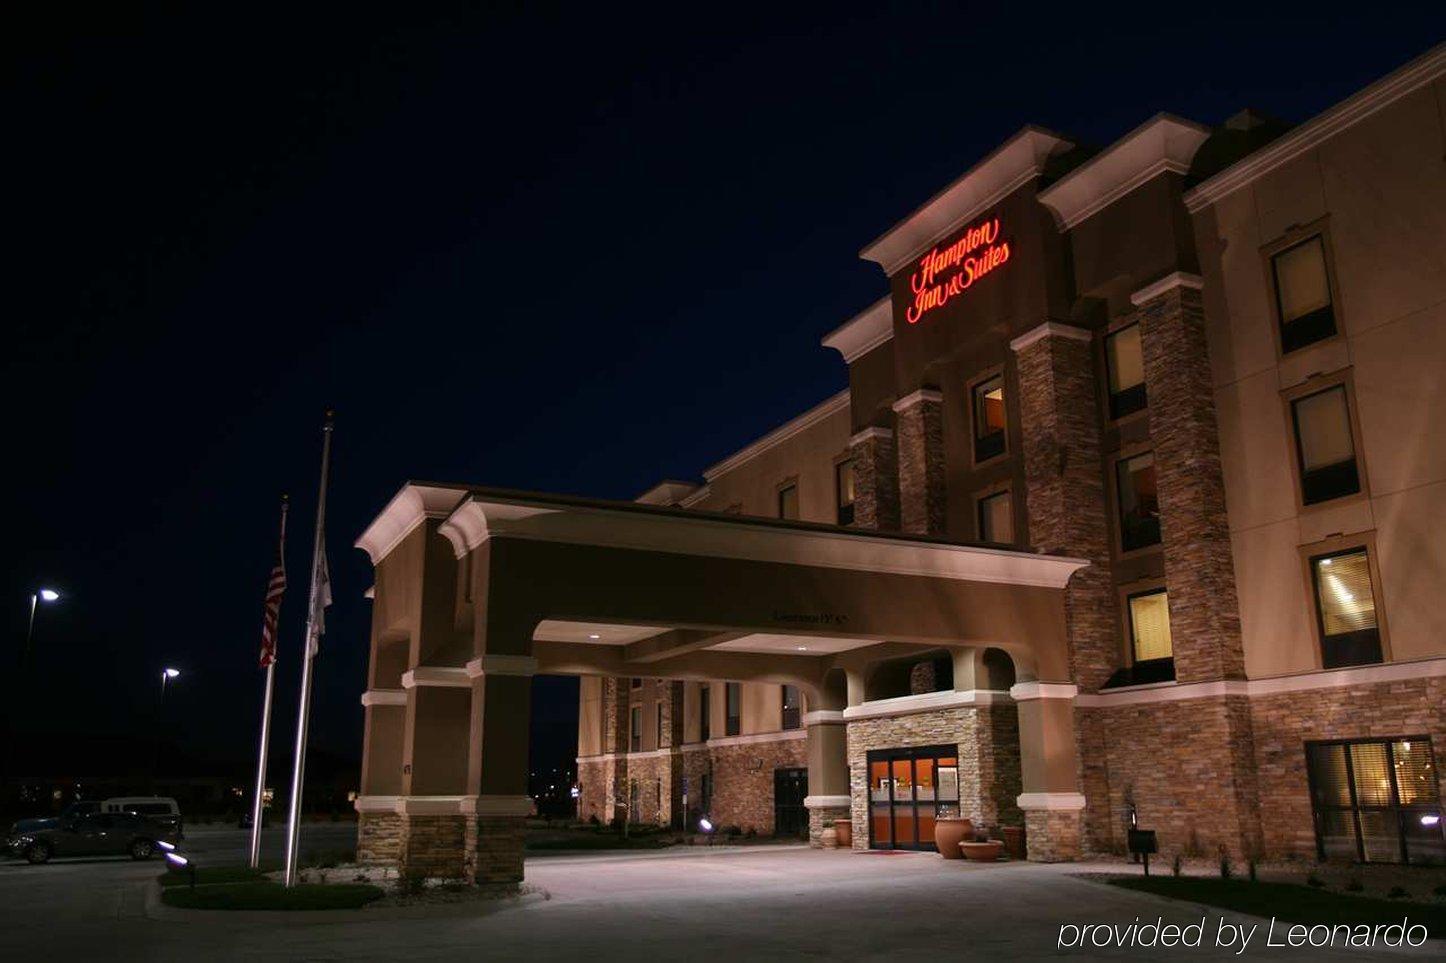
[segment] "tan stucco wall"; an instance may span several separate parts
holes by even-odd
[[[1248,674],[1256,677],[1317,668],[1312,607],[1298,549],[1332,535],[1375,531],[1392,655],[1397,660],[1446,654],[1446,611],[1437,602],[1446,590],[1446,543],[1440,536],[1440,520],[1446,516],[1446,432],[1439,427],[1446,402],[1446,181],[1443,171],[1446,84],[1439,82],[1405,97],[1196,215],[1230,520]],[[1353,373],[1370,498],[1297,511],[1292,473],[1293,443],[1281,391],[1319,374],[1346,368]],[[1328,216],[1343,338],[1278,358],[1266,271],[1260,250],[1289,230]]]
[[[602,678],[597,676],[582,676],[579,680],[579,702],[578,755],[583,756],[599,754],[604,751],[602,744]]]

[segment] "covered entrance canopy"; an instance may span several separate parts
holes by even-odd
[[[361,810],[396,814],[409,826],[421,817],[455,817],[474,826],[459,832],[469,874],[486,883],[520,878],[521,849],[482,845],[477,838],[525,815],[529,675],[544,673],[783,683],[800,686],[809,700],[809,799],[846,807],[850,796],[844,753],[844,710],[863,701],[862,668],[890,655],[946,648],[954,653],[956,690],[975,690],[985,647],[1005,650],[1014,661],[1025,796],[1075,793],[1072,717],[1069,701],[1040,698],[1070,679],[1063,588],[1082,560],[816,524],[465,486],[409,482],[358,540],[377,568]],[[404,824],[397,858],[407,863],[409,832]]]

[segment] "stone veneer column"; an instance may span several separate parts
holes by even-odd
[[[934,389],[922,388],[894,403],[893,408],[896,414],[899,501],[901,530],[905,533],[935,535],[944,534],[946,526],[946,478],[943,433],[942,393]]]
[[[466,875],[479,887],[500,892],[516,892],[523,878],[523,847],[526,819],[532,805],[528,792],[528,742],[531,682],[537,667],[536,659],[526,655],[488,652],[476,657],[467,664],[467,673],[472,682],[472,710],[468,783],[469,793],[459,809],[466,818],[464,847]]]
[[[602,709],[604,722],[603,749],[609,760],[605,763],[606,783],[604,790],[603,821],[610,824],[619,815],[618,802],[627,799],[628,777],[628,740],[630,680],[622,677],[606,677],[603,681]]]
[[[465,874],[463,843],[466,823],[458,808],[467,784],[466,732],[470,710],[470,694],[464,669],[454,666],[418,666],[403,674],[402,683],[408,694],[407,714],[401,793],[394,808],[398,818],[396,859],[399,873],[404,878],[462,878]]]
[[[851,819],[850,778],[847,755],[845,722],[842,709],[822,709],[807,712],[802,720],[807,729],[808,795],[803,802],[809,813],[809,843],[816,848],[822,847],[822,832],[837,819]]]
[[[854,527],[884,531],[898,531],[900,523],[896,444],[893,432],[887,428],[869,427],[855,434],[849,441],[855,478]]]
[[[1032,861],[1051,862],[1077,860],[1084,853],[1083,812],[1087,799],[1077,791],[1078,750],[1074,727],[1074,698],[1079,689],[1072,684],[1025,682],[1015,684],[1010,691],[1018,712],[1023,790],[1016,802],[1025,815],[1027,858]]]
[[[1030,544],[1040,552],[1087,558],[1092,564],[1074,575],[1066,590],[1072,680],[1086,691],[1096,691],[1121,662],[1121,643],[1117,628],[1117,601],[1110,570],[1110,538],[1103,477],[1099,419],[1090,332],[1076,327],[1046,322],[1010,343],[1016,358]]]
[[[1177,681],[1182,683],[1244,678],[1244,664],[1212,379],[1200,292],[1201,278],[1178,272],[1132,295],[1131,300],[1138,307],[1160,512],[1163,549]]]

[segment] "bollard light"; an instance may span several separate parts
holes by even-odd
[[[710,833],[714,831],[714,826],[710,819],[703,817],[698,821],[698,826],[701,831],[705,833]]]

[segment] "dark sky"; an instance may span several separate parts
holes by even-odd
[[[216,758],[245,758],[254,735],[261,679],[253,667],[279,493],[293,493],[292,590],[284,607],[277,727],[292,727],[321,411],[338,408],[329,544],[337,595],[318,675],[314,745],[343,755],[359,753],[370,565],[350,544],[406,477],[437,478],[629,499],[664,476],[685,478],[844,385],[843,363],[817,339],[886,291],[880,269],[857,258],[859,249],[1028,121],[1102,145],[1163,109],[1212,124],[1247,104],[1298,122],[1406,61],[1446,35],[1442,12],[1353,3],[1347,19],[1330,19],[1331,5],[1230,14],[1217,7],[1073,5],[1067,19],[1033,5],[988,3],[858,13],[682,4],[643,13],[612,4],[423,12],[421,4],[334,8],[59,6],[10,16],[4,32],[5,342],[0,364],[6,446],[5,653],[22,638],[29,592],[41,582],[66,592],[64,603],[41,612],[29,677],[30,731],[150,736],[160,666],[182,668],[170,707],[182,748]],[[540,740],[548,758],[569,756],[573,706],[553,691],[537,704],[561,735]]]

